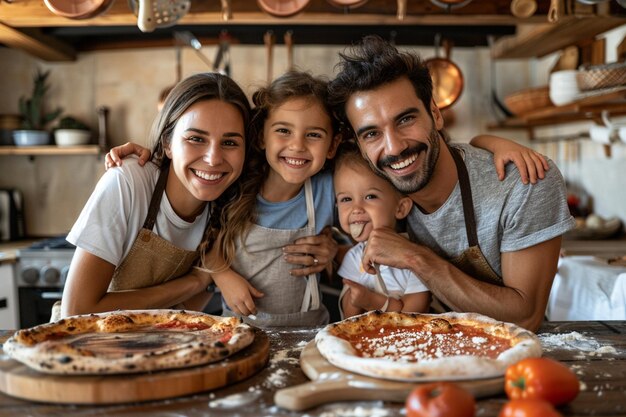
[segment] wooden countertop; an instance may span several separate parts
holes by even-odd
[[[0,242],[0,264],[5,262],[14,263],[17,259],[17,250],[25,248],[29,246],[37,240],[35,239],[31,239],[27,240],[23,240],[8,242]]]
[[[581,255],[594,255],[606,258],[626,256],[626,237],[618,239],[581,240],[567,239],[563,239],[561,245],[562,251],[566,256]]]
[[[262,371],[243,382],[211,392],[168,400],[134,404],[103,406],[74,406],[32,403],[0,394],[0,416],[34,415],[39,416],[169,416],[240,416],[244,417],[279,416],[311,416],[336,417],[361,416],[381,417],[401,415],[403,404],[378,401],[367,401],[332,403],[301,412],[294,412],[279,408],[274,403],[273,398],[276,391],[284,387],[305,383],[309,381],[300,368],[298,358],[305,344],[314,338],[319,328],[309,328],[301,330],[269,329],[266,332],[270,340],[270,362]],[[609,322],[545,322],[538,333],[544,347],[544,355],[564,362],[576,372],[582,384],[582,390],[576,400],[559,410],[564,416],[626,416],[626,321]],[[503,394],[477,401],[477,416],[495,417],[507,399]],[[236,409],[219,406],[234,394],[253,393],[255,400]],[[12,332],[2,331],[0,339],[8,337]]]

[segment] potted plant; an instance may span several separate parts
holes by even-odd
[[[61,118],[54,130],[54,135],[55,141],[58,146],[71,146],[89,144],[91,137],[91,130],[86,124],[71,116],[66,116]]]
[[[15,144],[19,146],[24,146],[45,145],[49,143],[49,134],[45,129],[46,125],[56,118],[61,114],[63,109],[59,108],[52,112],[46,113],[44,107],[44,99],[49,89],[47,82],[49,71],[43,72],[38,69],[33,78],[34,84],[31,98],[21,97],[19,101],[19,108],[22,118],[22,129],[13,131],[13,136]]]

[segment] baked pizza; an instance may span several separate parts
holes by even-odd
[[[45,373],[74,375],[135,373],[189,367],[219,361],[250,345],[254,339],[254,330],[239,318],[214,316],[203,313],[180,310],[129,310],[94,314],[71,316],[53,323],[49,323],[18,331],[4,343],[3,349],[8,355],[34,369]]]
[[[373,311],[325,326],[316,336],[316,343],[321,354],[333,365],[357,373],[373,377],[404,381],[449,380],[460,380],[486,378],[502,376],[508,366],[524,358],[541,356],[541,344],[533,333],[511,323],[500,322],[486,316],[474,313],[420,314]]]

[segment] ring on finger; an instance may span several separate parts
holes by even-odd
[[[319,264],[319,260],[314,256],[313,257],[313,265],[316,266]]]

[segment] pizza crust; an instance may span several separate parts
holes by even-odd
[[[402,313],[373,311],[328,325],[317,334],[315,339],[320,352],[331,364],[346,370],[373,377],[402,381],[461,380],[501,377],[508,366],[528,357],[541,357],[541,345],[536,335],[529,331],[511,323],[497,321],[489,317],[474,313],[458,313],[430,314]],[[349,337],[364,332],[380,329],[384,326],[398,328],[414,326],[420,324],[434,334],[445,332],[450,325],[457,324],[483,330],[488,335],[510,339],[511,347],[503,351],[495,358],[465,354],[422,359],[412,362],[394,360],[389,358],[367,357],[360,356],[350,342],[338,335]]]
[[[250,345],[254,339],[254,330],[239,318],[214,316],[203,313],[179,310],[129,310],[76,316],[18,331],[4,343],[3,350],[11,357],[38,371],[46,373],[75,375],[135,373],[196,366],[221,360]]]

